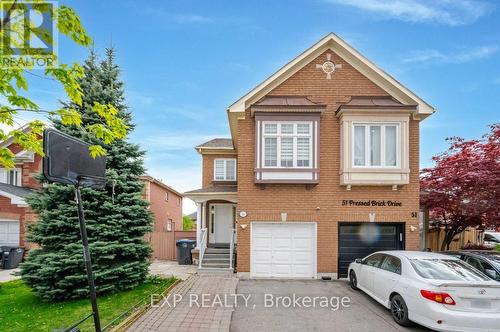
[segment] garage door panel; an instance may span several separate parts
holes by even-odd
[[[20,239],[20,225],[19,221],[4,220],[0,220],[0,245],[14,246],[18,246]]]
[[[294,278],[311,278],[315,276],[315,223],[304,224],[294,223],[279,224],[267,223],[252,223],[251,273],[253,277]],[[260,250],[263,247],[271,249],[264,252]]]
[[[297,263],[306,263],[310,264],[310,259],[312,255],[312,252],[310,251],[305,251],[307,252],[301,251],[295,251],[293,257],[294,262]]]
[[[271,237],[271,233],[272,227],[271,227],[267,225],[263,225],[259,227],[254,227],[256,228],[252,229],[252,234],[256,236],[266,238],[266,237],[270,238]]]
[[[295,270],[295,277],[309,277],[311,269],[313,268],[311,264],[304,264],[302,265],[296,265],[294,266]]]
[[[272,260],[272,253],[268,251],[255,251],[253,254],[254,261],[257,263],[261,264],[266,263],[266,264],[270,264]]]
[[[257,250],[271,250],[272,248],[272,240],[271,238],[267,238],[255,237],[253,243],[254,248]]]
[[[297,249],[309,249],[314,247],[314,240],[311,238],[294,238],[294,248]]]
[[[292,245],[292,239],[290,238],[284,238],[275,237],[272,241],[272,245],[274,249],[283,249],[281,248],[288,250]]]
[[[357,258],[363,258],[376,251],[389,250],[399,250],[404,248],[404,244],[400,235],[403,231],[403,224],[390,224],[361,223],[350,225],[339,225],[339,247],[338,272],[340,277],[347,277],[347,272],[349,264]]]
[[[272,276],[280,277],[282,278],[289,277],[293,276],[292,266],[289,264],[274,264],[273,267],[272,272]]]

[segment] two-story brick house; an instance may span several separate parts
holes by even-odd
[[[155,220],[154,222],[153,231],[160,232],[180,231],[183,230],[183,222],[182,205],[183,195],[173,188],[154,178],[148,175],[144,175],[139,178],[144,184],[143,198],[150,203],[150,210],[153,214]]]
[[[0,168],[0,246],[21,246],[29,249],[30,244],[25,241],[26,226],[30,223],[35,221],[37,216],[28,206],[25,201],[25,197],[41,186],[35,177],[42,170],[42,158],[32,152],[24,151],[18,144],[14,143],[12,137],[0,143],[0,147],[7,147],[15,156],[15,167],[11,169]],[[23,130],[29,130],[27,126]]]
[[[240,275],[254,277],[311,278],[345,276],[349,262],[380,249],[419,249],[419,123],[436,110],[333,33],[329,34],[290,62],[230,106],[227,111],[232,139],[217,139],[196,147],[203,159],[203,188],[185,194],[198,205],[198,247],[201,268],[229,267],[227,252],[234,249],[237,254],[237,270]]]

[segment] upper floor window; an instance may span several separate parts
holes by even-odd
[[[262,158],[264,162],[264,167],[291,168],[307,168],[312,166],[312,122],[308,121],[303,121],[293,122],[285,121],[275,122],[265,121],[263,124],[263,141]]]
[[[214,159],[214,181],[236,181],[236,159]]]
[[[0,169],[0,182],[16,186],[21,186],[22,184],[22,172],[21,168],[16,168],[12,169]]]
[[[353,124],[353,167],[397,167],[399,164],[399,154],[398,154],[400,143],[399,124],[384,123],[375,123],[371,124]]]
[[[169,192],[165,192],[165,201],[168,201],[169,199]]]

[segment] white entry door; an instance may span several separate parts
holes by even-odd
[[[0,220],[0,246],[19,246],[20,236],[20,225],[19,221],[15,220]]]
[[[230,243],[233,226],[233,205],[229,204],[218,204],[214,206],[214,236],[213,243]]]
[[[251,277],[276,278],[316,278],[316,223],[274,223],[252,222],[251,227]]]

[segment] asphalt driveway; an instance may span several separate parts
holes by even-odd
[[[352,290],[346,281],[322,281],[318,280],[304,281],[278,280],[240,280],[237,287],[237,293],[247,296],[251,295],[246,304],[242,298],[232,315],[231,331],[337,331],[342,332],[351,331],[355,332],[374,331],[390,332],[395,331],[428,331],[427,329],[419,326],[408,328],[401,327],[393,321],[390,312],[362,292]]]

